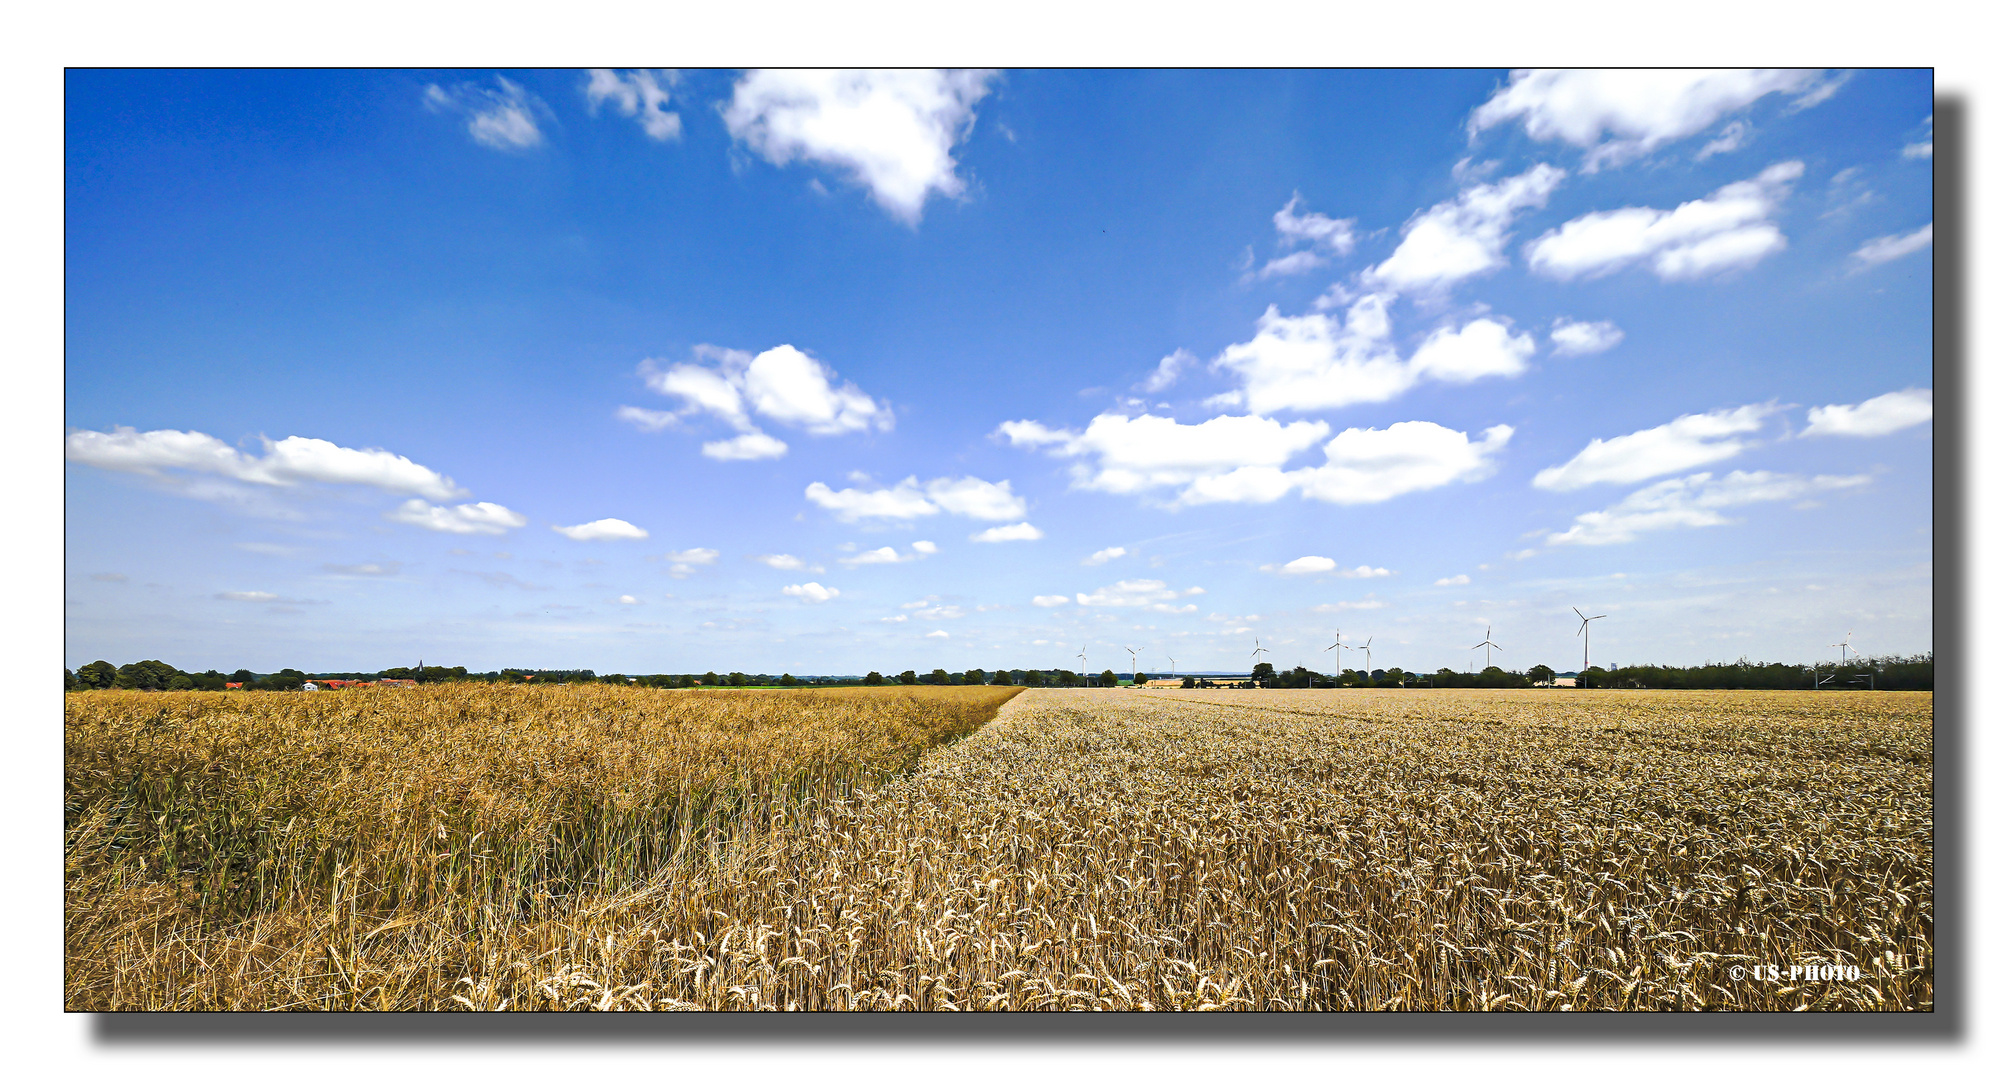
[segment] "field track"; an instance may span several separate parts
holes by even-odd
[[[1565,691],[1186,691],[1026,690],[965,738],[930,723],[942,743],[875,782],[759,788],[639,881],[612,887],[580,881],[499,910],[446,894],[291,904],[200,922],[183,907],[152,930],[198,964],[93,920],[96,905],[168,889],[155,875],[114,889],[71,831],[71,1007],[1050,1009],[1926,1009],[1932,996],[1932,744],[1929,694]],[[1858,978],[1808,982],[1731,978],[1730,968],[1775,964],[1855,968]],[[607,691],[578,704],[701,700],[703,694]],[[446,828],[442,857],[473,841]]]

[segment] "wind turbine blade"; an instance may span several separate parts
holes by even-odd
[[[1504,651],[1502,647],[1498,646],[1495,644],[1490,644],[1490,647],[1499,651]]]
[[[1571,606],[1571,610],[1574,610],[1578,617],[1587,618],[1586,616],[1583,616],[1579,609]]]

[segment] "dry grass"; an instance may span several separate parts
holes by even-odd
[[[296,734],[302,703],[268,719],[211,718],[222,697],[151,695],[99,708],[70,699],[70,1003],[72,1007],[1037,1009],[1923,1009],[1932,1007],[1932,825],[1930,695],[1500,691],[1029,692],[974,735],[923,755],[912,773],[873,784],[944,738],[945,722],[907,722],[903,736],[839,741],[845,726],[883,725],[887,698],[826,696],[804,756],[751,695],[501,690],[376,696],[366,717],[342,718],[338,700]],[[229,799],[186,801],[205,826],[146,827],[101,761],[140,762],[152,790],[201,785],[219,759]],[[1733,964],[1855,964],[1861,980],[1802,984],[1730,979]],[[145,852],[229,850],[255,834],[271,866],[205,855],[206,874],[134,862]],[[230,880],[277,880],[257,903],[221,899]],[[504,843],[462,832],[487,816],[515,830]],[[285,839],[308,827],[320,848]]]

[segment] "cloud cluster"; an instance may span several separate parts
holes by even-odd
[[[1120,558],[1128,554],[1127,549],[1121,546],[1115,546],[1095,551],[1083,561],[1083,565],[1090,566],[1102,565],[1115,559]]]
[[[1364,271],[1361,278],[1370,284],[1401,292],[1441,292],[1461,280],[1495,270],[1507,264],[1503,252],[1513,219],[1524,210],[1542,207],[1567,174],[1561,169],[1542,163],[1516,176],[1501,181],[1469,187],[1452,200],[1421,211],[1402,228],[1402,241],[1388,259]]]
[[[1294,490],[1309,498],[1343,504],[1371,503],[1453,482],[1480,479],[1495,465],[1495,453],[1508,442],[1513,429],[1501,424],[1485,431],[1481,440],[1427,421],[1404,421],[1383,429],[1349,428],[1324,444],[1325,464],[1285,471],[1289,459],[1320,442],[1331,429],[1321,421],[1296,421],[1289,424],[1258,416],[1220,416],[1194,425],[1163,417],[1102,414],[1083,432],[1048,428],[1034,421],[1008,421],[996,432],[1021,448],[1044,448],[1058,456],[1079,458],[1070,471],[1077,487],[1128,494],[1176,487],[1178,505],[1231,502],[1268,503]]]
[[[1933,416],[1933,392],[1925,388],[1911,388],[1876,396],[1857,405],[1829,405],[1810,409],[1804,436],[1842,436],[1873,437],[1887,435],[1931,420]]]
[[[1736,70],[1708,71],[1689,69],[1513,70],[1507,83],[1471,115],[1470,135],[1516,121],[1530,138],[1540,142],[1560,141],[1585,151],[1584,172],[1620,165],[1650,153],[1664,145],[1698,134],[1726,115],[1775,92],[1793,96],[1797,107],[1810,107],[1826,99],[1844,82],[1810,70]]]
[[[678,73],[670,70],[637,70],[622,74],[608,69],[591,69],[584,91],[592,113],[607,102],[625,116],[635,118],[648,137],[663,142],[679,139],[682,129],[681,116],[665,108],[670,100],[669,87],[678,81]]]
[[[1438,579],[1434,584],[1439,587],[1445,587],[1465,585],[1469,584],[1471,580],[1467,574],[1458,574],[1453,576]]]
[[[780,167],[801,159],[831,166],[867,188],[874,201],[895,218],[914,227],[931,193],[957,198],[966,190],[951,151],[971,131],[976,103],[988,93],[996,74],[988,71],[940,71],[930,70],[840,71],[794,70],[752,70],[739,80],[722,116],[732,136],[768,161]]]
[[[1279,236],[1278,247],[1291,253],[1273,257],[1253,276],[1264,279],[1295,274],[1328,265],[1327,253],[1336,256],[1349,254],[1357,243],[1356,218],[1334,219],[1322,213],[1297,213],[1302,198],[1301,194],[1294,192],[1292,198],[1272,218]]]
[[[572,526],[550,526],[553,530],[573,540],[583,541],[598,540],[645,539],[650,535],[647,531],[620,518],[606,518]]]
[[[1705,198],[1689,201],[1670,211],[1640,206],[1593,212],[1569,221],[1528,243],[1523,249],[1532,272],[1558,280],[1597,277],[1641,263],[1664,281],[1689,280],[1747,268],[1786,246],[1786,240],[1771,218],[1805,168],[1800,161],[1774,164],[1752,179],[1726,185]]]
[[[258,485],[286,487],[308,482],[365,485],[389,492],[435,499],[459,498],[469,494],[450,479],[389,451],[378,449],[356,450],[323,440],[294,436],[275,442],[265,439],[263,457],[248,455],[210,435],[193,431],[159,430],[143,432],[121,426],[108,433],[88,430],[71,432],[65,438],[65,459],[105,469],[157,476],[168,469],[211,474]]]
[[[678,418],[703,411],[730,424],[739,434],[734,438],[703,443],[702,454],[719,461],[760,460],[783,456],[788,444],[761,431],[751,416],[823,436],[893,428],[893,411],[849,382],[834,384],[838,374],[807,354],[786,343],[758,354],[706,345],[695,346],[696,362],[661,366],[649,359],[639,366],[647,386],[661,394],[680,398],[684,404],[675,414],[624,406],[617,416],[645,430],[655,431],[677,423]]]
[[[768,555],[751,556],[756,561],[761,562],[773,569],[790,571],[807,569],[807,564],[801,559],[795,556],[787,554],[772,554]]]
[[[1730,458],[1752,445],[1740,437],[1757,431],[1777,409],[1773,404],[1757,404],[1681,416],[1666,424],[1609,439],[1595,439],[1566,463],[1541,470],[1531,483],[1542,490],[1569,491],[1600,483],[1630,483]]]
[[[1737,470],[1717,480],[1710,471],[1664,481],[1638,490],[1605,510],[1580,514],[1571,528],[1548,538],[1548,544],[1599,545],[1630,542],[1643,533],[1671,529],[1707,527],[1729,523],[1718,511],[1732,506],[1797,498],[1816,492],[1856,488],[1871,482],[1868,476],[1801,476]]]
[[[669,563],[668,574],[676,578],[684,578],[693,574],[696,567],[715,565],[718,561],[721,553],[716,549],[696,547],[682,551],[669,551],[663,556]]]
[[[1488,318],[1477,318],[1461,326],[1443,326],[1432,332],[1405,362],[1391,341],[1390,294],[1370,293],[1353,300],[1342,319],[1326,312],[1286,317],[1272,304],[1258,320],[1257,333],[1250,341],[1227,346],[1214,365],[1239,377],[1240,389],[1212,398],[1211,405],[1240,404],[1259,416],[1287,410],[1305,412],[1390,400],[1425,380],[1461,383],[1489,377],[1515,377],[1523,372],[1536,347],[1531,335]]]
[[[1017,541],[1029,541],[1041,539],[1045,535],[1043,531],[1027,522],[1019,522],[1009,525],[992,527],[970,535],[969,539],[974,542],[987,543],[995,543]]]
[[[1008,521],[1026,516],[1026,500],[1011,492],[1010,481],[988,482],[976,477],[938,478],[921,484],[912,475],[891,488],[864,490],[857,488],[833,489],[821,481],[811,483],[804,492],[809,500],[848,523],[869,520],[909,521],[945,512],[987,521]]]
[[[824,603],[840,595],[840,590],[834,587],[826,586],[816,582],[804,583],[784,586],[781,591],[784,595],[796,597],[808,603]]]
[[[1077,593],[1074,598],[1078,605],[1087,607],[1138,608],[1165,614],[1187,614],[1197,610],[1197,606],[1191,603],[1175,606],[1170,602],[1182,598],[1182,592],[1170,589],[1164,581],[1155,579],[1132,579],[1119,581],[1089,593]],[[1187,595],[1197,594],[1195,590],[1186,590]]]
[[[553,116],[546,104],[537,96],[502,76],[495,76],[495,87],[486,87],[470,83],[461,83],[448,89],[435,84],[426,86],[423,97],[426,107],[434,113],[454,113],[467,116],[467,131],[476,142],[494,149],[512,151],[532,149],[544,141],[538,120]]]

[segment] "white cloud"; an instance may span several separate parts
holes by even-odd
[[[1583,170],[1590,173],[1605,165],[1616,167],[1669,143],[1700,133],[1725,115],[1745,107],[1771,92],[1802,96],[1795,104],[1805,108],[1824,100],[1822,72],[1802,70],[1762,70],[1622,69],[1618,70],[1514,70],[1508,83],[1474,112],[1468,125],[1471,135],[1516,120],[1531,139],[1542,142],[1559,140],[1586,151]]]
[[[680,418],[674,413],[631,406],[620,406],[616,413],[616,417],[645,431],[654,432],[676,425]]]
[[[1750,267],[1769,254],[1783,249],[1787,242],[1770,217],[1789,194],[1789,185],[1805,171],[1802,162],[1791,161],[1770,166],[1755,178],[1726,185],[1705,198],[1683,203],[1670,212],[1647,207],[1631,207],[1585,214],[1541,235],[1523,248],[1532,271],[1541,275],[1563,281],[1604,275],[1641,262],[1663,280],[1687,280]]]
[[[1434,584],[1440,587],[1466,585],[1470,583],[1470,577],[1466,574],[1459,574],[1457,575],[1438,579]]]
[[[1910,388],[1871,398],[1857,405],[1833,405],[1811,408],[1808,414],[1809,423],[1802,436],[1847,436],[1870,437],[1886,435],[1931,420],[1933,415],[1933,391],[1923,388]]]
[[[1852,253],[1863,269],[1900,258],[1929,247],[1933,240],[1933,223],[1903,234],[1878,237],[1868,241]]]
[[[1557,355],[1572,356],[1586,355],[1608,350],[1624,340],[1624,332],[1611,321],[1582,322],[1563,317],[1555,320],[1549,335]]]
[[[1746,143],[1749,127],[1745,122],[1737,121],[1730,124],[1714,139],[1701,148],[1695,155],[1695,160],[1703,161],[1717,154],[1734,152]]]
[[[946,631],[939,629],[925,634],[925,638],[936,639],[947,639],[951,635]]]
[[[668,551],[662,557],[670,562],[667,573],[676,578],[685,578],[695,573],[695,567],[713,565],[718,562],[721,553],[716,549],[697,547],[683,551]]]
[[[1294,275],[1329,265],[1329,260],[1315,251],[1307,249],[1272,258],[1258,272],[1256,276],[1261,279]]]
[[[585,88],[585,94],[592,114],[607,101],[625,116],[637,118],[641,127],[650,138],[660,141],[673,141],[680,137],[682,130],[681,116],[665,108],[670,100],[669,87],[678,81],[678,72],[666,70],[638,70],[623,74],[607,69],[591,69]]]
[[[1814,492],[1855,488],[1871,482],[1868,476],[1800,476],[1737,470],[1718,480],[1706,472],[1660,482],[1637,491],[1607,509],[1579,515],[1573,528],[1549,537],[1548,544],[1600,545],[1633,541],[1641,533],[1670,529],[1708,527],[1730,522],[1717,511],[1723,508],[1757,502],[1798,498]]]
[[[1284,245],[1321,247],[1340,255],[1350,253],[1356,242],[1355,226],[1358,219],[1333,219],[1322,213],[1297,214],[1296,210],[1302,200],[1301,193],[1294,192],[1292,198],[1273,215],[1273,221]]]
[[[1009,525],[993,527],[971,535],[969,539],[975,542],[993,543],[1015,541],[1029,541],[1041,539],[1045,535],[1043,531],[1024,521]]]
[[[758,431],[739,435],[730,439],[704,442],[701,447],[702,456],[721,461],[741,461],[774,459],[786,455],[789,445],[763,432]]]
[[[814,482],[805,490],[807,498],[849,523],[865,519],[909,520],[947,512],[986,521],[1003,521],[1025,516],[1025,500],[1011,492],[1010,481],[988,482],[976,477],[936,478],[922,485],[911,475],[893,487],[865,491],[855,488],[835,490],[821,482]]]
[[[774,554],[770,555],[753,556],[754,559],[774,569],[783,570],[802,570],[806,568],[805,561],[795,556],[787,554]]]
[[[1398,291],[1441,291],[1466,278],[1486,273],[1506,265],[1503,251],[1513,219],[1523,210],[1545,206],[1549,196],[1567,176],[1564,170],[1542,163],[1523,173],[1498,182],[1472,186],[1447,203],[1438,204],[1416,215],[1402,228],[1403,240],[1389,259],[1364,271],[1363,280]]]
[[[1341,576],[1364,579],[1391,576],[1394,572],[1384,568],[1361,565],[1343,572]]]
[[[1387,311],[1393,297],[1370,293],[1352,302],[1342,319],[1321,313],[1285,317],[1273,303],[1257,321],[1257,332],[1251,341],[1229,345],[1215,361],[1216,368],[1233,372],[1241,381],[1240,399],[1252,413],[1267,415],[1280,410],[1313,411],[1353,404],[1386,401],[1411,388],[1416,377],[1398,355],[1389,336],[1390,322]]]
[[[1160,360],[1158,366],[1138,388],[1147,393],[1157,393],[1166,389],[1176,382],[1183,370],[1197,363],[1197,358],[1185,349],[1179,349]]]
[[[159,477],[164,468],[214,474],[233,480],[267,486],[286,487],[308,482],[366,485],[388,492],[438,499],[461,498],[469,494],[448,477],[383,449],[349,449],[324,440],[293,436],[275,442],[265,439],[263,457],[250,456],[212,436],[199,432],[164,429],[144,432],[121,426],[110,432],[76,431],[65,436],[65,459],[105,469]]]
[[[757,70],[740,78],[722,115],[732,136],[778,167],[801,159],[835,167],[867,187],[874,200],[890,215],[913,227],[920,219],[931,192],[957,198],[966,189],[951,153],[972,127],[975,105],[988,92],[995,73],[983,71],[891,70],[887,71]]]
[[[1681,416],[1664,425],[1604,440],[1594,439],[1568,462],[1541,470],[1532,481],[1534,488],[1566,492],[1596,483],[1630,483],[1723,460],[1746,450],[1751,443],[1736,437],[1756,432],[1776,409],[1772,404],[1758,404]]]
[[[539,146],[544,140],[536,119],[552,115],[540,98],[502,76],[495,76],[496,89],[463,82],[448,90],[435,84],[425,87],[424,98],[427,108],[436,113],[454,112],[467,115],[467,131],[475,141],[490,148],[502,150],[524,150]]]
[[[571,539],[579,541],[629,539],[645,539],[650,535],[647,531],[622,519],[614,518],[605,518],[573,526],[551,526],[554,530]]]
[[[1195,605],[1174,606],[1169,602],[1181,598],[1182,594],[1169,588],[1164,581],[1153,579],[1122,580],[1091,593],[1078,593],[1075,597],[1076,603],[1087,607],[1140,608],[1165,614],[1187,614],[1197,609]]]
[[[1334,559],[1323,556],[1302,556],[1282,565],[1266,564],[1260,568],[1265,571],[1288,575],[1326,574],[1335,570],[1338,566]]]
[[[1310,498],[1346,504],[1374,502],[1456,481],[1483,478],[1512,434],[1510,426],[1496,425],[1475,443],[1466,434],[1426,421],[1403,421],[1383,430],[1350,428],[1325,444],[1326,465],[1284,471],[1283,464],[1324,437],[1331,428],[1320,421],[1285,423],[1262,417],[1223,416],[1190,426],[1163,417],[1102,414],[1083,433],[1051,429],[1032,421],[1007,421],[997,431],[1019,447],[1049,447],[1055,455],[1091,457],[1071,469],[1078,487],[1122,493],[1137,493],[1161,487],[1177,487],[1180,505],[1226,502],[1269,502],[1297,489]]]
[[[628,594],[619,596],[617,602],[623,605],[635,605],[640,602],[633,596]]]
[[[840,558],[838,562],[842,565],[850,567],[869,565],[887,565],[915,561],[935,552],[935,545],[926,541],[917,541],[910,553],[899,553],[891,546],[861,552],[853,556]]]
[[[1514,430],[1506,424],[1489,427],[1474,442],[1467,434],[1427,421],[1403,421],[1382,429],[1348,428],[1325,445],[1326,465],[1293,473],[1302,496],[1343,505],[1372,503],[1457,482],[1472,482],[1486,477],[1496,466],[1496,454],[1509,442]]]
[[[750,417],[754,416],[822,436],[893,428],[893,411],[848,382],[836,384],[837,374],[809,355],[786,343],[757,354],[705,345],[694,348],[696,361],[662,367],[650,359],[639,366],[640,374],[652,390],[685,402],[676,415],[626,407],[619,409],[619,417],[652,431],[673,424],[674,418],[704,411],[733,426],[739,434],[733,439],[703,444],[704,455],[720,460],[756,460],[782,456],[787,445],[761,431]]]
[[[1032,598],[1032,604],[1038,607],[1049,608],[1063,606],[1070,602],[1067,595],[1037,595]]]
[[[1092,566],[1101,565],[1128,554],[1127,549],[1119,546],[1102,549],[1093,553],[1083,561],[1083,565]]]
[[[1536,346],[1531,336],[1524,332],[1512,335],[1502,323],[1480,317],[1459,329],[1444,327],[1432,333],[1410,358],[1410,369],[1414,375],[1445,382],[1464,383],[1487,377],[1515,377],[1527,371],[1527,358],[1534,353]]]
[[[810,582],[784,586],[781,592],[785,595],[797,597],[809,603],[822,603],[837,597],[841,592],[836,588],[823,585],[817,582]]]
[[[395,510],[384,514],[385,519],[434,531],[462,534],[497,535],[526,524],[527,518],[499,504],[488,502],[461,504],[449,507],[433,505],[422,499],[410,499]]]
[[[1911,142],[1903,147],[1902,156],[1906,159],[1933,159],[1933,113],[1924,118],[1921,133],[1917,141]]]

